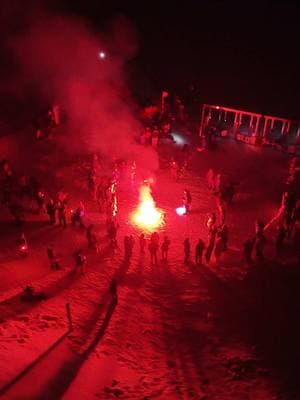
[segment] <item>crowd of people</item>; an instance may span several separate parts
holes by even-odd
[[[29,177],[19,174],[15,171],[7,160],[3,160],[0,165],[1,202],[3,206],[7,208],[20,232],[19,236],[16,238],[17,252],[22,257],[27,257],[29,250],[29,245],[26,237],[23,231],[23,227],[26,223],[26,214],[34,212],[40,215],[47,215],[50,226],[58,226],[64,229],[69,225],[77,226],[86,231],[86,236],[89,248],[100,252],[100,245],[98,233],[96,232],[94,224],[87,225],[85,219],[86,212],[84,202],[80,200],[76,209],[72,209],[70,205],[70,197],[63,187],[59,188],[55,195],[47,193],[35,177]],[[102,178],[100,163],[97,155],[94,154],[91,162],[89,175],[94,176],[93,180],[95,184],[96,196],[92,195],[92,199],[97,203],[100,212],[106,212],[106,229],[109,242],[112,248],[116,248],[116,238],[118,226],[116,219],[117,211],[117,173],[120,167],[118,163],[115,164],[110,177]],[[79,270],[83,271],[86,262],[84,252],[78,248],[74,254],[75,264]],[[48,247],[46,251],[52,269],[60,269],[60,263],[56,254],[52,247]],[[27,209],[26,204],[29,200],[31,208]],[[90,185],[89,189],[91,193]]]
[[[85,231],[88,248],[101,254],[99,235],[94,224],[87,224],[85,218],[86,211],[84,202],[80,201],[74,210],[70,208],[70,196],[62,186],[55,194],[48,194],[36,178],[23,175],[16,172],[8,161],[4,159],[0,165],[1,203],[6,206],[18,226],[22,227],[25,221],[25,211],[23,203],[26,198],[37,205],[35,209],[37,214],[47,214],[50,225],[65,228],[70,224],[78,227]],[[253,255],[259,262],[265,258],[266,232],[273,223],[277,222],[277,233],[275,243],[276,254],[280,257],[286,243],[293,244],[295,248],[299,247],[300,226],[300,208],[299,191],[300,161],[299,157],[293,157],[290,163],[289,175],[278,212],[268,224],[258,219],[255,223],[254,235],[244,242],[242,250],[243,258],[247,265],[253,264]],[[226,223],[228,210],[234,198],[237,188],[237,184],[227,179],[220,173],[210,168],[206,174],[207,187],[216,200],[217,212],[209,214],[206,221],[207,235],[206,243],[201,237],[194,246],[194,252],[191,251],[192,244],[188,237],[183,240],[184,263],[188,265],[193,259],[196,265],[209,264],[213,257],[216,262],[220,260],[222,253],[228,249],[228,227]],[[116,159],[110,160],[110,173],[104,172],[104,167],[98,154],[93,154],[89,162],[89,167],[87,175],[87,187],[90,194],[90,199],[98,206],[98,211],[106,214],[106,234],[109,245],[113,252],[118,248],[117,236],[119,225],[117,221],[118,205],[118,183],[126,175],[133,184],[136,180],[137,167],[134,160],[130,161]],[[159,261],[159,252],[161,252],[161,260],[167,261],[171,242],[166,235],[160,244],[159,233],[155,232],[147,239],[144,233],[139,236],[140,253],[144,254],[147,247],[149,251],[151,265],[157,265]],[[140,137],[140,144],[157,147],[161,139],[166,138],[172,139],[170,122],[162,118],[157,124],[146,126]],[[176,181],[183,176],[188,168],[188,163],[190,152],[185,144],[182,148],[184,155],[179,163],[174,156],[170,159],[169,166],[171,179]],[[124,259],[128,261],[132,258],[135,240],[132,235],[125,235],[124,240]],[[77,249],[73,254],[76,267],[83,273],[87,261],[83,250]],[[191,214],[192,196],[189,190],[185,187],[182,200],[185,214]],[[52,269],[60,269],[60,263],[53,247],[47,247],[47,254]],[[27,240],[22,230],[17,242],[20,254],[26,257],[29,248]],[[50,114],[52,125],[56,125],[54,114]]]
[[[276,231],[275,246],[276,256],[280,259],[286,247],[289,247],[292,251],[297,253],[299,261],[300,254],[299,252],[300,246],[300,157],[295,156],[290,160],[289,173],[282,196],[281,204],[278,211],[272,219],[267,223],[258,219],[255,223],[255,236],[247,239],[244,243],[243,250],[243,258],[249,266],[253,261],[253,252],[258,261],[264,260],[264,252],[267,241],[266,233],[271,226],[276,224]]]
[[[27,197],[36,202],[36,210],[38,214],[44,213],[48,215],[49,224],[66,228],[69,224],[76,225],[85,230],[88,248],[100,253],[100,246],[99,237],[94,224],[85,225],[85,206],[81,200],[75,210],[69,210],[69,196],[62,186],[55,196],[48,196],[34,177],[18,176],[6,159],[1,162],[1,201],[7,206],[17,225],[22,225],[24,221],[24,210],[21,203],[23,198]],[[243,245],[242,252],[244,261],[249,265],[253,262],[253,255],[259,261],[264,260],[264,251],[267,240],[266,231],[273,223],[277,222],[277,234],[275,242],[276,254],[280,256],[286,243],[291,242],[297,246],[299,238],[300,204],[298,189],[300,166],[299,158],[295,157],[291,160],[289,174],[279,210],[272,220],[267,224],[259,220],[255,221],[255,232],[253,237],[246,240]],[[235,195],[236,187],[232,182],[228,182],[221,174],[209,169],[206,178],[208,188],[216,199],[218,213],[209,214],[206,221],[207,235],[206,244],[201,237],[195,245],[194,260],[197,265],[207,264],[211,262],[212,257],[218,262],[222,254],[228,247],[228,227],[226,223],[227,210]],[[88,175],[88,187],[92,200],[96,202],[100,211],[106,213],[106,221],[107,237],[112,250],[118,249],[117,234],[119,226],[117,220],[117,182],[129,165],[119,160],[114,162],[110,177],[103,176],[101,164],[98,155],[94,154],[90,163],[90,169]],[[166,235],[160,245],[159,236],[155,231],[148,240],[143,233],[139,238],[140,252],[144,253],[149,240],[148,247],[151,265],[157,265],[159,258],[158,254],[161,249],[161,260],[167,261],[170,245],[170,240]],[[132,256],[135,240],[131,235],[124,237],[124,257],[128,262]],[[24,256],[28,255],[28,244],[23,231],[17,239],[20,255]],[[86,258],[82,250],[76,250],[74,257],[76,266],[83,272],[86,262]],[[192,262],[190,238],[186,238],[183,243],[184,255],[184,263]],[[185,209],[185,214],[189,214],[191,210],[192,197],[189,190],[185,189],[183,193],[183,202]],[[60,269],[60,264],[54,250],[49,247],[47,252],[50,263],[52,269]],[[129,167],[130,178],[135,180],[136,166],[134,161]]]

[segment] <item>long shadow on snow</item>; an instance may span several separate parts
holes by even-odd
[[[154,298],[160,298],[160,311],[164,334],[166,363],[170,370],[171,375],[169,384],[174,386],[177,398],[185,398],[186,394],[182,392],[182,387],[190,388],[191,394],[200,391],[201,384],[206,378],[205,369],[202,363],[202,350],[210,342],[210,336],[207,330],[206,316],[208,311],[208,305],[206,300],[197,300],[203,297],[202,288],[197,288],[190,298],[190,280],[177,275],[170,270],[168,263],[165,263],[159,271],[155,271],[155,275],[160,272],[159,278],[153,286]],[[198,321],[205,320],[201,330],[199,328]],[[189,266],[182,266],[182,268],[189,268]],[[195,266],[195,275],[198,272]],[[183,380],[184,384],[180,387]]]
[[[117,299],[113,296],[108,304],[105,316],[101,325],[97,330],[93,339],[80,355],[74,353],[74,357],[66,362],[61,367],[54,378],[49,382],[43,394],[36,400],[52,400],[61,398],[77,375],[81,367],[95,347],[103,337],[111,319],[116,306],[117,306]],[[86,323],[84,329],[86,333],[84,339],[87,340],[92,329],[97,323],[104,310],[108,300],[110,299],[110,295],[109,291],[106,291],[103,296],[100,302],[100,307],[97,308]],[[129,262],[122,262],[120,266],[112,278],[119,281],[126,275],[129,266]]]
[[[9,319],[11,319],[16,315],[21,316],[19,315],[30,311],[31,310],[40,303],[41,300],[37,300],[29,302],[21,300],[22,294],[18,293],[18,294],[0,303],[0,323],[2,323]],[[62,291],[66,289],[70,286],[82,275],[77,274],[76,268],[73,268],[63,277],[60,280],[53,282],[42,290],[46,295],[45,301],[52,298]],[[104,250],[102,254],[102,258],[106,257],[112,251],[109,245]]]

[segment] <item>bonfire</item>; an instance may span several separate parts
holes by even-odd
[[[134,225],[135,225],[146,231],[152,232],[156,230],[164,224],[164,219],[162,210],[156,207],[154,200],[152,196],[150,186],[146,185],[142,185],[140,189],[140,194],[139,196],[140,202],[136,210],[132,214],[131,219]]]

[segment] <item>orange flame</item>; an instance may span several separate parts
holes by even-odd
[[[143,185],[140,189],[140,203],[137,209],[133,213],[131,218],[133,223],[138,226],[148,231],[153,231],[164,224],[163,216],[162,210],[156,208],[151,192],[151,187]]]

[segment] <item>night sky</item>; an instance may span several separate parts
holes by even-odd
[[[131,1],[124,5],[116,6],[99,1],[89,1],[78,0],[64,3],[65,9],[85,16],[95,24],[117,13],[125,14],[131,19],[137,28],[140,36],[140,50],[136,59],[137,65],[154,87],[184,91],[192,82],[199,91],[199,101],[241,107],[260,112],[300,118],[299,36],[299,5],[285,2],[272,4],[249,2],[180,2],[180,6],[164,1],[157,3],[141,1],[136,7]]]
[[[148,83],[140,86],[143,90],[150,90],[158,92],[163,89],[184,93],[191,84],[195,85],[200,102],[226,105],[274,115],[300,118],[300,85],[299,68],[300,64],[299,45],[299,7],[295,4],[278,3],[273,4],[246,2],[235,3],[231,2],[181,2],[180,6],[170,2],[149,2],[141,1],[137,6],[134,2],[120,3],[87,0],[49,1],[49,6],[56,12],[78,15],[88,20],[96,31],[105,28],[114,15],[123,14],[131,20],[137,29],[139,40],[139,52],[131,62],[129,68],[138,82],[143,81]]]

